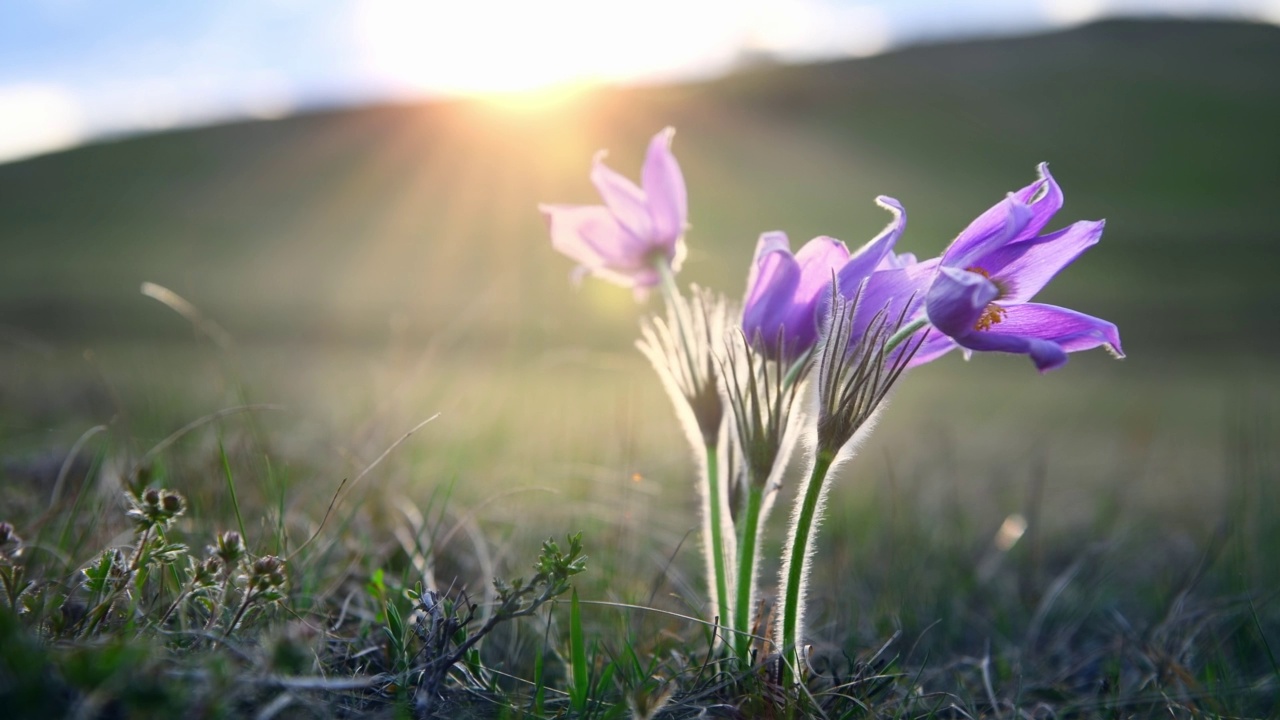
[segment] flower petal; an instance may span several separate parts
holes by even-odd
[[[540,209],[547,221],[554,248],[574,260],[595,275],[606,269],[623,276],[632,278],[632,282],[624,282],[617,276],[605,278],[622,285],[631,286],[638,274],[649,270],[643,255],[637,255],[634,251],[640,244],[617,220],[606,207],[596,206],[541,205]]]
[[[668,127],[656,134],[650,143],[642,171],[642,186],[648,202],[654,239],[670,250],[685,231],[688,213],[687,206],[687,192],[681,169],[670,149],[674,128]]]
[[[637,238],[646,238],[652,234],[652,222],[648,203],[644,192],[630,180],[605,165],[603,161],[607,151],[600,151],[595,156],[590,177],[606,206],[616,217],[619,223]]]
[[[761,235],[758,241],[755,258],[748,280],[746,297],[743,309],[743,329],[751,342],[761,341],[766,348],[775,345],[780,331],[785,327],[800,278],[800,268],[795,258],[791,253],[787,236],[781,232],[769,232]]]
[[[982,275],[950,267],[941,267],[926,295],[926,312],[930,321],[937,329],[955,339],[970,333],[986,308],[999,294],[998,287]]]
[[[883,312],[886,324],[896,325],[901,317],[905,323],[919,316],[929,284],[929,278],[912,273],[905,269],[877,270],[863,283],[854,319],[854,337],[862,337],[878,313]]]
[[[908,364],[909,368],[926,364],[944,355],[957,347],[956,341],[943,333],[932,328],[927,328],[922,332],[926,332],[922,343]],[[914,342],[913,339],[906,342]]]
[[[1050,340],[1067,352],[1073,352],[1106,346],[1118,357],[1124,357],[1118,330],[1113,323],[1072,310],[1047,304],[1027,303],[1007,307],[1005,316],[998,326],[999,332]]]
[[[820,236],[809,241],[795,255],[800,271],[800,280],[795,292],[796,301],[812,303],[822,295],[835,274],[849,258],[849,251],[842,241],[826,236]]]
[[[905,229],[906,219],[905,209],[895,199],[880,195],[876,200],[877,204],[891,212],[893,217],[888,225],[874,238],[855,251],[838,273],[838,281],[843,293],[846,297],[852,297],[851,293],[856,292],[860,283],[871,275],[892,252],[895,244]]]
[[[1003,352],[1029,355],[1040,372],[1046,372],[1062,366],[1067,360],[1066,352],[1058,343],[1038,338],[1001,332],[975,331],[963,336],[955,338],[959,345],[970,350]]]
[[[773,277],[778,271],[778,265],[782,260],[771,256],[778,255],[791,256],[789,240],[786,234],[780,231],[773,231],[760,234],[747,281],[747,290],[743,308],[749,307],[758,301],[774,282]],[[796,269],[798,275],[798,264]]]
[[[994,249],[1014,241],[1020,237],[1033,216],[1032,210],[1011,193],[1006,198],[989,209],[973,221],[951,244],[942,256],[942,264],[951,267],[966,268],[976,265],[984,255]]]
[[[1001,303],[1023,303],[1030,299],[1058,273],[1099,240],[1103,231],[1105,221],[1080,221],[1054,233],[1029,239],[999,248],[982,258],[981,267],[991,275],[1003,292],[999,299]]]
[[[1033,215],[1021,236],[1032,237],[1040,233],[1056,212],[1060,210],[1064,201],[1063,194],[1060,187],[1049,172],[1047,163],[1040,163],[1037,169],[1040,177],[1037,181],[1013,194],[1019,201],[1031,207]]]
[[[875,270],[898,269],[905,268],[918,263],[917,257],[912,253],[897,253],[890,251],[882,260]]]

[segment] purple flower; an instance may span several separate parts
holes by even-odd
[[[904,229],[905,215],[900,205],[890,198],[880,197],[877,202],[894,214],[894,219],[882,232],[851,256],[845,245],[838,240],[824,236],[813,239],[793,255],[786,234],[779,232],[765,233],[760,237],[748,283],[743,315],[743,328],[752,346],[770,358],[791,362],[807,353],[817,341],[820,324],[830,299],[827,290],[833,277],[837,277],[841,287],[857,287],[883,263],[897,261],[891,250]]]
[[[687,199],[685,183],[678,164],[670,149],[674,129],[669,127],[652,137],[642,171],[640,187],[603,164],[604,150],[595,156],[591,178],[605,205],[565,205],[545,204],[538,206],[548,222],[553,247],[579,263],[574,279],[590,274],[638,291],[657,285],[661,279],[657,263],[664,263],[674,271],[678,271],[685,253],[683,237],[687,222]]]
[[[1103,221],[1081,221],[1047,235],[1038,234],[1062,206],[1063,194],[1043,163],[1038,181],[1009,196],[977,218],[953,242],[939,260],[937,272],[926,294],[926,310],[931,324],[968,351],[997,351],[1029,355],[1041,373],[1064,365],[1067,353],[1106,345],[1117,357],[1123,357],[1118,331],[1113,323],[1060,307],[1028,301],[1059,272],[1100,239]]]

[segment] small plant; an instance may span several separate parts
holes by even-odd
[[[18,562],[23,552],[22,541],[11,524],[7,522],[0,522],[0,585],[3,585],[4,597],[8,607],[14,611],[18,611],[20,599],[33,583],[25,578],[25,567]]]
[[[511,580],[494,579],[498,601],[486,621],[478,627],[471,627],[476,621],[477,607],[465,599],[455,602],[435,591],[418,588],[406,592],[415,605],[414,629],[422,645],[420,654],[423,659],[417,684],[417,705],[425,713],[442,694],[446,679],[455,666],[470,658],[469,665],[480,667],[479,658],[473,653],[480,641],[502,623],[535,614],[540,607],[570,591],[570,579],[586,570],[580,532],[567,537],[567,547],[564,551],[552,538],[543,542],[541,553],[533,566],[535,573],[527,582],[522,577]],[[397,635],[394,626],[388,630],[393,637]]]

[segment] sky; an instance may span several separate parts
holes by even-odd
[[[74,146],[93,139],[243,118],[279,118],[306,108],[424,97],[487,95],[518,99],[542,97],[591,84],[668,81],[713,76],[730,70],[745,57],[767,54],[785,62],[871,55],[912,43],[1043,31],[1110,16],[1157,15],[1223,17],[1280,23],[1280,0],[879,0],[317,0],[241,0],[158,2],[151,0],[0,0],[0,162]]]

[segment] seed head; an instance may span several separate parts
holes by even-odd
[[[161,504],[164,511],[169,517],[175,517],[182,514],[185,510],[185,499],[179,494],[172,491],[168,491],[162,494]]]
[[[241,535],[235,531],[224,531],[217,536],[215,547],[209,548],[210,552],[218,558],[229,568],[235,567],[245,555],[245,548]]]
[[[283,587],[286,581],[284,570],[284,562],[277,556],[268,555],[259,558],[253,562],[249,579],[250,587],[255,590],[278,589]]]

